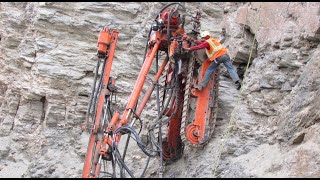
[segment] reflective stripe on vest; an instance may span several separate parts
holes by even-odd
[[[206,53],[209,59],[213,56],[214,56],[214,55],[218,50],[222,49],[222,45],[221,44],[218,46],[217,47],[211,39],[208,39],[207,41],[213,49],[213,50],[210,54],[209,52],[206,48]]]

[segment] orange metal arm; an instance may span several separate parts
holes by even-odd
[[[105,69],[103,76],[103,87],[99,97],[97,110],[94,128],[91,133],[89,143],[85,160],[83,173],[82,177],[85,178],[90,177],[90,167],[92,163],[92,158],[93,148],[95,145],[95,136],[98,130],[99,125],[100,121],[101,111],[102,113],[103,104],[105,100],[105,94],[110,73],[115,51],[117,39],[118,39],[118,34],[117,30],[112,32],[112,37],[109,51],[108,55],[107,62],[104,67]]]
[[[132,109],[134,109],[134,107],[138,99],[141,92],[143,86],[145,82],[145,80],[150,69],[151,65],[156,53],[158,50],[160,42],[160,41],[157,37],[156,43],[155,43],[153,48],[149,50],[143,65],[136,82],[132,93],[129,99],[129,101],[125,111],[121,118],[120,125],[119,123],[120,126],[129,123],[127,122],[131,119],[132,113]],[[160,32],[155,32],[158,33]]]
[[[160,68],[153,81],[153,84],[150,86],[145,94],[144,98],[142,99],[141,103],[138,108],[136,112],[136,115],[139,116],[142,112],[153,91],[155,86],[155,84],[159,79],[166,65],[167,65],[168,59],[165,59]]]
[[[93,157],[91,157],[93,150],[94,143],[95,139],[95,137],[96,136],[92,135],[91,134],[88,147],[85,161],[84,166],[84,168],[82,177],[84,178],[88,178],[90,174],[89,175],[90,171],[91,159]]]
[[[112,37],[110,48],[108,55],[107,62],[104,67],[105,71],[103,78],[103,87],[99,97],[97,110],[96,114],[96,118],[95,122],[94,131],[96,134],[102,110],[102,107],[105,100],[105,93],[109,79],[112,64],[115,52],[116,44],[116,42],[118,38],[118,32],[113,30]]]

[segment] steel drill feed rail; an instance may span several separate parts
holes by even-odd
[[[86,121],[83,125],[83,129],[89,132],[90,136],[82,174],[82,178],[115,177],[137,177],[135,169],[129,167],[125,161],[126,154],[132,150],[129,146],[129,142],[132,138],[147,157],[146,164],[142,172],[138,177],[143,177],[147,169],[151,157],[160,157],[160,163],[159,176],[162,177],[163,171],[163,164],[171,163],[181,158],[185,144],[200,146],[205,145],[213,134],[216,118],[217,110],[219,78],[219,67],[215,72],[206,88],[200,91],[192,87],[201,81],[210,63],[202,53],[190,53],[183,49],[192,45],[191,38],[196,38],[199,33],[201,15],[198,10],[192,20],[192,32],[186,33],[184,27],[186,10],[184,6],[179,3],[170,3],[161,10],[152,24],[149,32],[142,66],[124,111],[120,113],[115,95],[119,93],[114,80],[110,75],[118,38],[118,31],[114,30],[110,33],[107,27],[103,28],[100,32],[97,45],[98,49],[97,55],[99,59],[97,64],[92,91],[86,117]],[[143,111],[152,97],[152,92],[156,92],[156,105],[157,117],[146,125],[142,119]],[[141,94],[143,87],[147,82],[147,78],[155,58],[156,73],[145,93]],[[125,141],[122,154],[119,147]],[[140,134],[143,128],[147,131],[144,135]],[[99,79],[98,70],[101,69]],[[124,136],[128,137],[122,142]]]

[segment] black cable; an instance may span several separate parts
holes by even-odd
[[[156,153],[159,151],[154,149],[153,149],[146,146],[141,140],[139,135],[130,127],[127,128],[131,128],[133,131],[133,135],[135,136],[138,146],[144,151],[145,149],[145,153],[148,155],[153,157],[157,155],[156,154],[152,154],[152,153]],[[147,151],[151,151],[152,152],[147,152]]]
[[[133,174],[126,165],[122,159],[119,151],[116,144],[115,143],[117,142],[113,141],[112,148],[113,146],[113,154],[117,157],[116,160],[116,161],[120,167],[125,169],[128,173],[130,176],[134,178],[134,175]]]
[[[128,146],[131,134],[129,132],[127,139],[123,154],[123,161],[124,163],[126,153]],[[120,173],[122,178],[124,175],[124,169],[120,168]]]
[[[157,155],[155,154],[151,154],[154,153],[158,152],[157,150],[151,149],[144,144],[141,140],[138,134],[137,133],[132,127],[128,126],[122,126],[118,128],[114,131],[114,134],[116,134],[122,131],[122,130],[126,130],[130,132],[131,132],[131,133],[135,138],[135,142],[136,140],[137,144],[146,155],[154,157]],[[152,152],[147,152],[150,151]]]
[[[101,92],[101,87],[103,80],[103,73],[104,75],[106,61],[107,61],[105,57],[103,64],[102,71],[101,69],[101,74],[99,79],[97,91],[96,91],[94,99],[95,105],[93,110],[94,114],[93,119],[94,121],[96,117],[97,104],[99,103],[96,103],[98,95],[99,96]],[[96,86],[96,84],[93,85]]]
[[[144,169],[140,177],[140,178],[144,178],[143,177],[149,164],[149,162],[151,158],[149,155],[148,157],[145,168]]]
[[[146,165],[142,173],[141,176],[140,176],[141,178],[143,177],[146,171],[147,167],[148,167],[151,158],[149,155],[147,160]],[[149,142],[149,139],[151,137],[147,136],[147,142]],[[152,146],[152,143],[151,146]],[[147,143],[148,144],[148,143]]]
[[[143,127],[142,126],[143,122],[140,118],[136,113],[137,112],[133,111],[131,112],[133,113],[135,118],[139,120],[140,124],[140,129],[138,134],[140,134],[142,130]]]
[[[179,81],[180,80],[175,79],[177,78],[180,79],[179,78],[176,72],[177,72],[177,68],[175,68],[173,73],[174,75],[174,82],[171,82],[177,85],[176,86],[177,89],[174,89],[177,91],[175,91],[177,95],[176,95],[177,97],[175,98],[178,98],[177,101],[179,101],[179,91],[180,90],[178,85]],[[152,132],[151,134],[150,131],[154,129],[159,125],[160,126],[158,127],[163,126],[158,123],[157,124],[155,122],[155,124],[149,128],[149,132],[151,140],[152,143],[156,145],[156,147],[161,148],[162,148],[160,143],[160,147],[158,146],[157,145],[155,138]],[[176,106],[175,110],[168,119],[167,122],[166,122],[162,124],[167,124],[177,112],[178,106],[177,108]],[[172,106],[173,101],[171,101],[171,106],[170,107]],[[172,94],[171,93],[170,100],[172,99],[171,98]],[[177,63],[177,62],[178,61],[174,62]],[[173,92],[173,91],[174,90],[170,91]],[[177,67],[176,65],[175,67]],[[177,106],[177,104],[175,105]],[[164,112],[164,109],[163,110]],[[161,133],[160,134],[161,136]]]
[[[158,122],[162,117],[166,116],[169,111],[166,111],[168,112],[164,114],[164,112],[167,108],[169,104],[170,101],[170,107],[172,106],[174,101],[171,101],[172,96],[173,98],[174,93],[173,88],[170,92],[168,100],[167,99],[166,103],[162,109],[161,113],[160,114],[161,116],[157,118],[157,119],[152,126],[149,127],[152,127],[148,129],[153,129],[159,124],[155,122]],[[172,81],[172,84],[176,84],[174,83],[175,81],[175,75]],[[168,118],[171,119],[173,114]],[[165,115],[162,115],[163,114]]]
[[[140,129],[138,134],[139,136],[142,130],[143,126],[142,127],[143,122],[139,117],[138,119],[140,122]]]
[[[94,77],[94,81],[91,94],[90,95],[90,100],[87,111],[86,117],[86,121],[88,121],[90,112],[92,107],[92,104],[94,96],[96,86],[97,76],[100,65],[100,60],[99,58],[96,66],[96,71]]]
[[[155,139],[153,130],[154,129],[148,131],[148,137],[150,137],[150,141],[152,145],[153,144],[157,149],[161,149],[160,148],[157,141]]]
[[[141,177],[143,177],[147,168],[151,157],[155,157],[157,155],[158,151],[147,147],[142,143],[140,138],[139,136],[133,128],[129,126],[122,126],[120,127],[113,132],[116,134],[120,132],[124,129],[130,132],[128,133],[132,135],[135,137],[131,137],[137,142],[137,145],[142,149],[145,154],[149,156],[147,160],[147,162],[142,174],[141,173]],[[112,145],[113,148],[112,149],[115,160],[118,164],[120,168],[126,170],[131,177],[134,177],[133,173],[130,170],[125,163],[123,159],[120,154],[119,150],[115,142],[115,140]],[[150,153],[146,151],[151,151],[151,153]],[[156,154],[151,154],[153,152]],[[113,168],[114,170],[116,169],[114,168]]]
[[[164,116],[162,115],[167,108],[169,104],[170,101],[172,103],[170,103],[172,106],[173,101],[171,101],[171,99],[173,95],[173,90],[171,90],[169,96],[168,100],[166,101],[164,106],[160,114],[160,117],[157,117],[157,119],[154,123],[159,121],[161,117],[162,118]],[[149,126],[152,127],[148,129],[153,129],[156,124],[152,125],[154,126]],[[166,114],[165,112],[165,116],[168,112],[168,110]]]
[[[107,107],[105,105],[109,106],[108,105],[108,101],[110,96],[106,96],[105,99],[105,101],[102,107],[101,116],[102,116],[102,120],[99,121],[99,128],[103,127],[101,128],[103,129],[105,124],[107,123],[105,122],[109,120],[106,119],[107,111]]]
[[[112,157],[111,162],[112,160],[112,162],[113,176],[111,177],[116,178],[116,168],[115,157],[114,153],[111,153]],[[109,148],[111,148],[110,145]]]
[[[152,27],[151,25],[147,38],[147,42],[146,43],[145,50],[143,58],[143,64],[145,60],[148,47],[148,43],[150,38],[150,35],[152,31]]]
[[[160,10],[159,14],[163,12],[166,8],[172,5],[177,4],[182,7],[184,11],[186,11],[185,7],[179,3],[171,3],[167,5]],[[156,19],[158,17],[157,15]]]

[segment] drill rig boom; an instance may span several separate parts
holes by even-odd
[[[128,143],[131,137],[136,141],[138,146],[149,158],[160,156],[160,168],[163,164],[162,161],[170,163],[180,159],[186,142],[196,145],[204,145],[213,133],[217,110],[217,99],[219,79],[219,67],[212,77],[207,87],[200,91],[193,88],[194,85],[201,81],[210,62],[204,59],[201,53],[190,53],[183,49],[192,46],[191,38],[196,38],[200,28],[200,14],[199,10],[194,18],[193,30],[189,33],[185,33],[184,24],[184,15],[179,11],[186,12],[185,8],[179,3],[170,3],[161,10],[150,28],[143,64],[123,113],[116,109],[116,103],[113,98],[117,92],[115,81],[110,75],[116,44],[118,37],[118,32],[114,31],[110,34],[108,28],[101,29],[98,41],[98,54],[99,60],[97,66],[98,71],[101,61],[103,62],[102,71],[98,84],[96,75],[89,105],[84,128],[90,132],[90,137],[84,165],[83,178],[92,177],[123,177],[127,174],[134,178],[134,172],[125,163],[125,155],[128,150]],[[142,142],[140,134],[143,124],[143,111],[151,98],[152,92],[156,92],[156,98],[157,118],[149,123],[147,129],[147,143]],[[156,64],[156,74],[146,92],[142,96],[141,93],[154,60]],[[123,155],[119,151],[118,146],[124,135],[128,135]],[[134,128],[138,121],[141,126],[139,134]],[[164,53],[167,57],[160,59],[160,53]],[[109,163],[109,169],[100,170]],[[148,162],[141,176],[143,178]],[[158,174],[162,175],[162,168]],[[119,170],[115,170],[118,164]],[[161,61],[160,69],[158,65]]]

